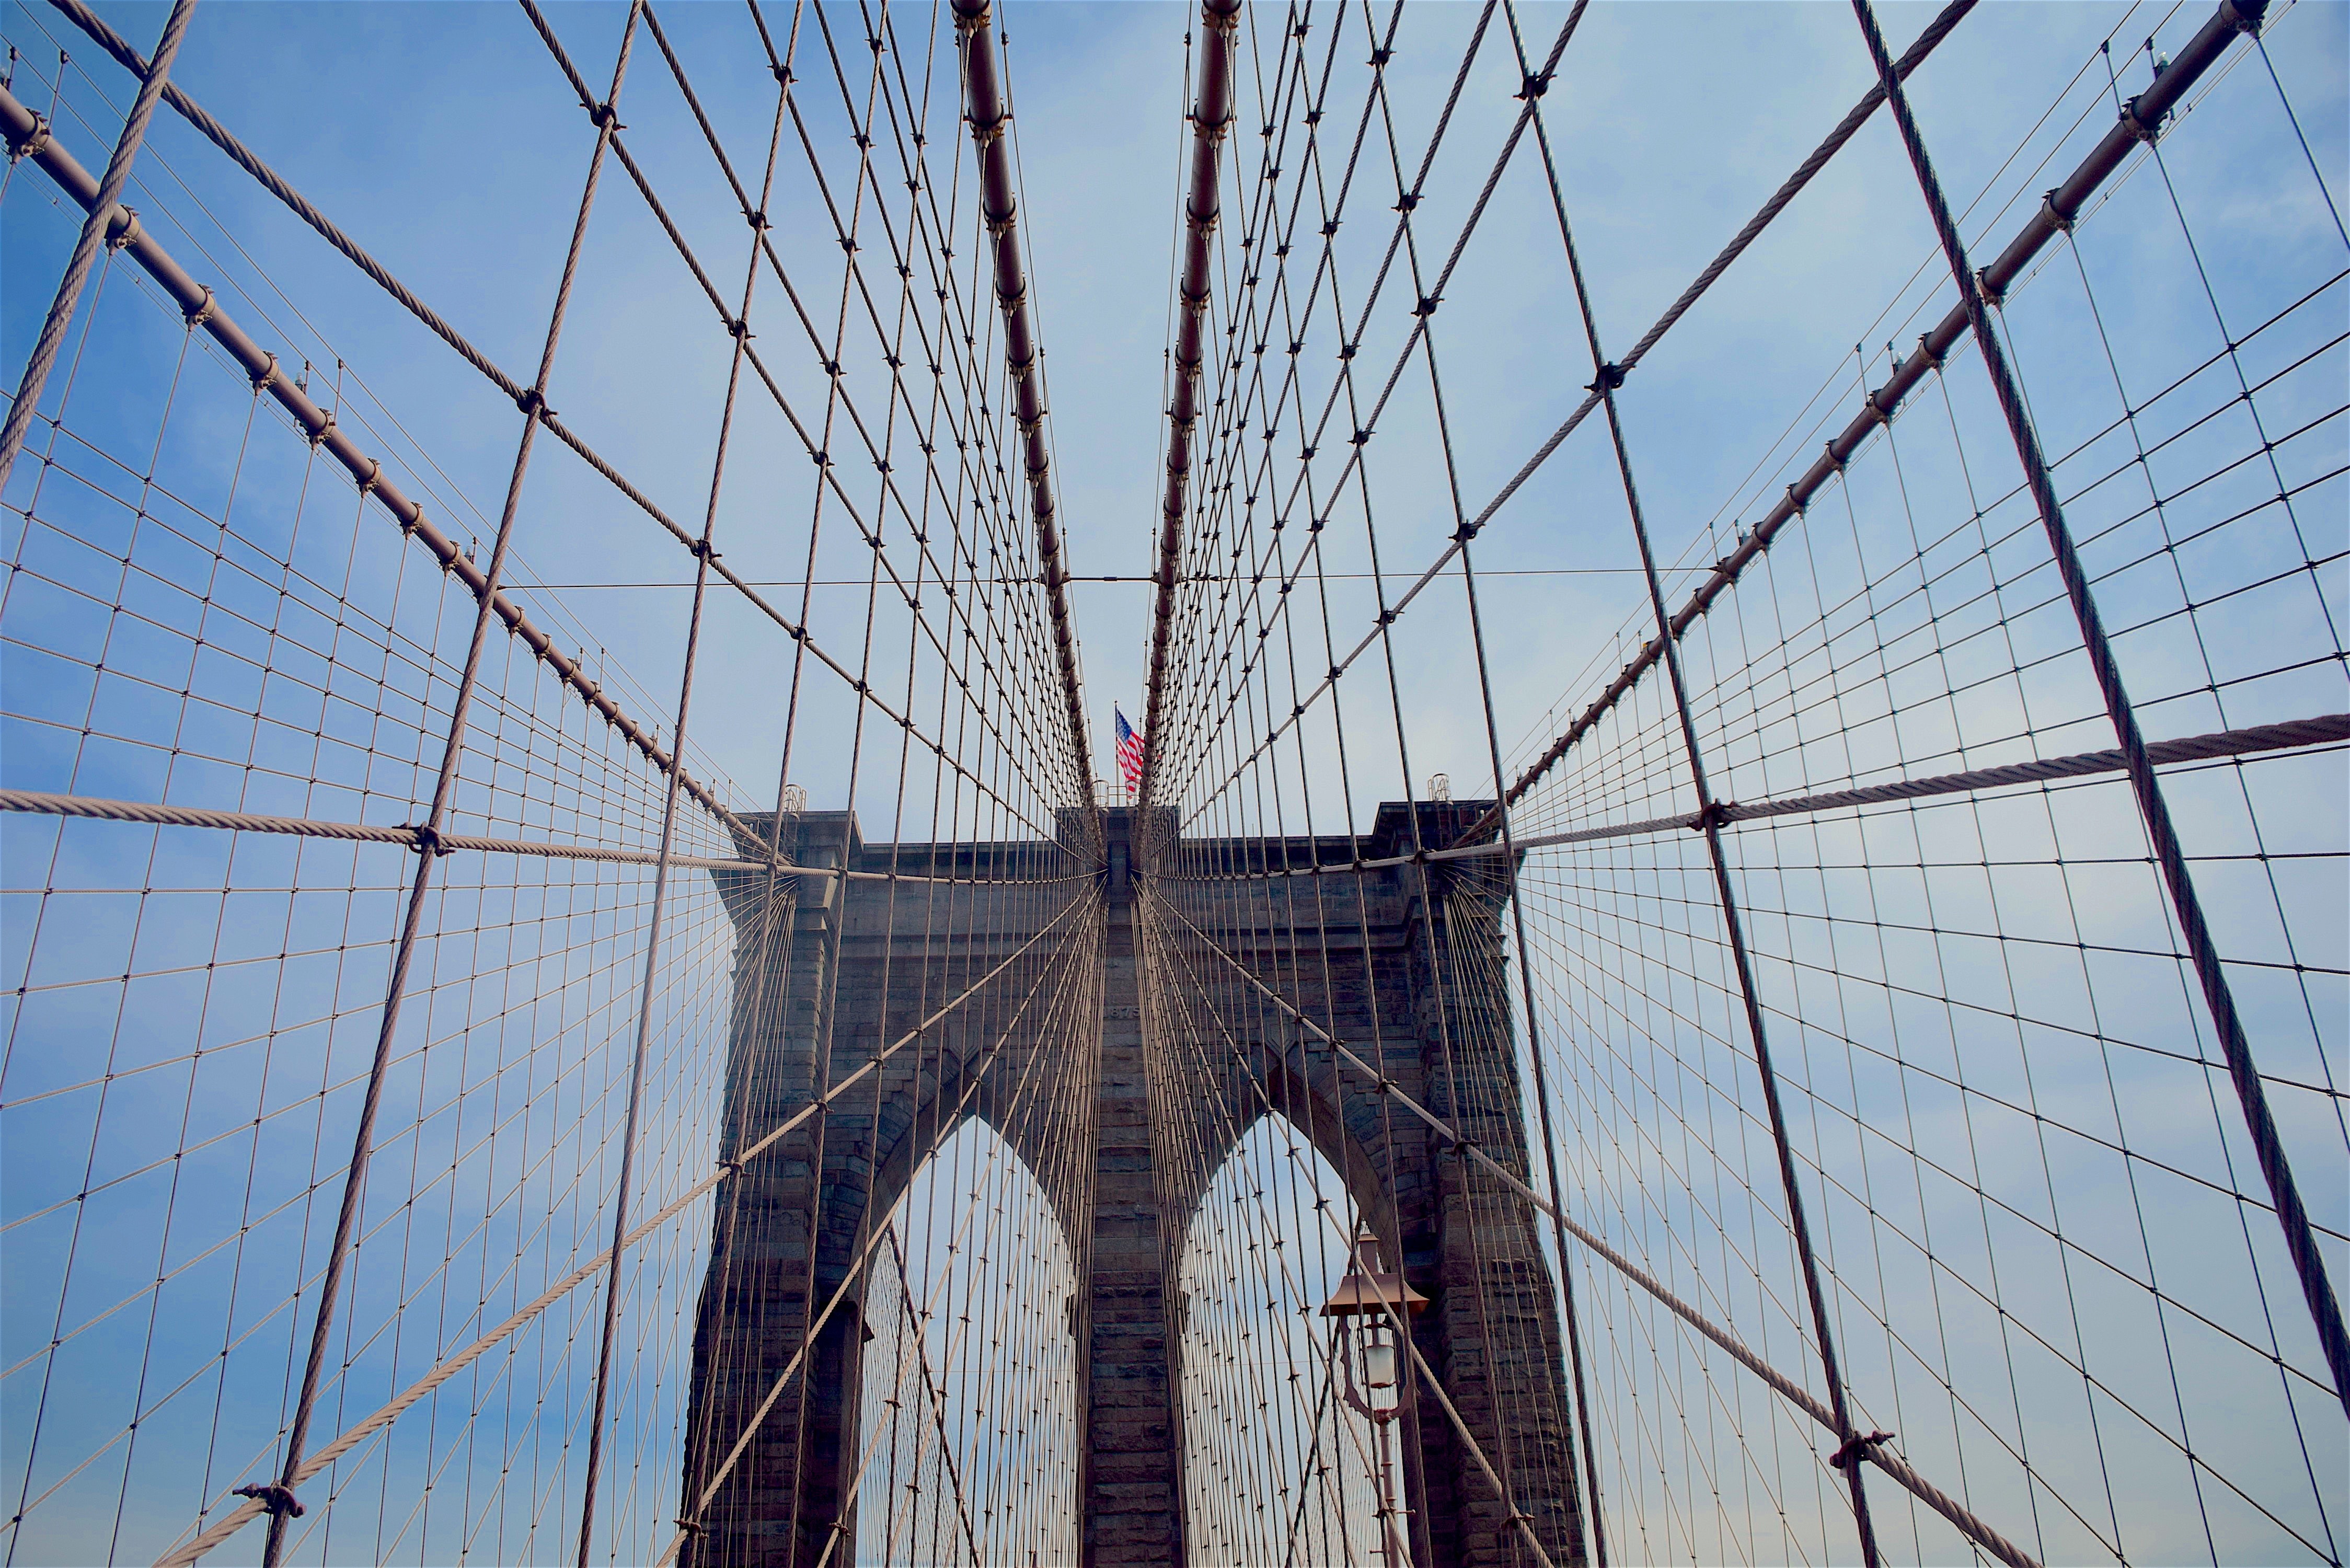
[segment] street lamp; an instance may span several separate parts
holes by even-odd
[[[1344,1368],[1342,1392],[1347,1405],[1373,1422],[1378,1457],[1380,1553],[1387,1568],[1411,1568],[1405,1530],[1397,1522],[1407,1515],[1395,1496],[1391,1426],[1400,1411],[1402,1372],[1399,1328],[1407,1314],[1417,1314],[1430,1303],[1400,1275],[1381,1268],[1376,1236],[1367,1226],[1360,1226],[1351,1264],[1320,1313],[1339,1319],[1347,1331],[1341,1358]],[[1355,1353],[1358,1349],[1364,1374],[1357,1384]]]

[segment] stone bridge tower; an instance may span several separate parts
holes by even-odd
[[[1155,896],[1230,943],[1231,956],[1378,1065],[1393,1084],[1523,1176],[1528,1161],[1509,1010],[1500,985],[1500,877],[1408,864],[1323,878],[1188,879],[1182,868],[1226,860],[1289,868],[1410,856],[1411,809],[1388,804],[1369,836],[1154,845],[1129,808],[1108,809],[1097,877],[1101,964],[1088,1004],[1100,1017],[1090,1163],[1090,1209],[1061,1213],[1081,1282],[1068,1317],[1077,1338],[1083,1558],[1087,1564],[1196,1563],[1184,1551],[1180,1314],[1173,1289],[1192,1206],[1250,1120],[1270,1106],[1308,1136],[1432,1306],[1415,1322],[1415,1345],[1482,1449],[1506,1466],[1519,1506],[1556,1564],[1583,1562],[1561,1337],[1551,1272],[1526,1210],[1301,1029],[1219,1051],[1233,1064],[1215,1096],[1253,1114],[1183,1127],[1186,1106],[1153,1104],[1147,1063],[1154,1027],[1139,901]],[[691,1492],[801,1349],[807,1315],[850,1282],[863,1225],[886,1214],[957,1114],[985,1116],[1034,1170],[1060,1156],[997,1099],[1035,1044],[985,1012],[943,1023],[936,1049],[885,1064],[875,1092],[811,1120],[746,1167],[733,1213],[721,1218],[697,1326],[686,1482]],[[727,1147],[807,1106],[818,1072],[836,1084],[936,1006],[1036,936],[1066,904],[1066,886],[991,899],[942,922],[879,881],[795,880],[718,872],[737,934],[738,979]],[[846,1301],[827,1321],[688,1552],[695,1567],[813,1568],[837,1534],[830,1563],[850,1562],[863,1319]],[[1419,1568],[1526,1561],[1520,1536],[1440,1407],[1415,1397],[1401,1422],[1414,1560]],[[785,824],[782,849],[795,864],[971,877],[1031,876],[1048,846],[1010,843],[867,845],[847,814],[806,813]],[[1481,815],[1486,802],[1420,804],[1420,838],[1448,844]],[[1314,881],[1346,885],[1344,898],[1301,895]]]

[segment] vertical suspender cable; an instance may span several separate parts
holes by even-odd
[[[1202,368],[1202,333],[1209,300],[1210,244],[1220,217],[1220,154],[1233,118],[1232,64],[1240,0],[1201,0],[1202,45],[1193,122],[1193,151],[1184,209],[1185,234],[1174,357],[1175,369],[1149,649],[1141,776],[1136,800],[1149,804],[1159,759],[1166,674]]]
[[[267,1490],[271,1519],[264,1556],[265,1568],[276,1568],[284,1550],[286,1521],[296,1506],[293,1494],[322,1376],[342,1274],[355,1231],[390,1053],[439,846],[440,831],[447,819],[473,701],[536,431],[546,412],[545,396],[601,171],[618,118],[614,105],[624,78],[639,10],[631,3],[607,101],[595,109],[598,130],[535,383],[519,400],[525,418],[487,572],[480,591],[469,651],[456,695],[428,819],[419,829],[419,861],[396,948],[376,1044],[318,1302],[306,1366],[287,1438],[279,1482]],[[674,768],[669,774],[673,795],[679,774]]]
[[[189,24],[195,0],[176,0],[101,180],[98,197],[88,213],[12,403],[0,428],[0,492],[4,492],[36,414],[47,379],[70,325],[100,242],[126,244],[137,232],[136,216],[126,210],[121,230],[115,231],[113,216]],[[35,134],[45,139],[49,128],[42,125]]]
[[[621,1289],[632,1186],[651,1024],[680,800],[680,772],[672,769],[666,786],[646,936],[643,969],[613,1205],[612,1233],[583,1480],[577,1562],[584,1568],[590,1563]],[[675,721],[675,755],[683,758],[712,563],[716,556],[713,535],[749,333],[748,317],[759,274],[767,223],[764,214],[773,192],[776,150],[784,116],[779,100],[758,208],[750,221],[751,238],[743,297],[732,326],[730,373],[720,421],[704,520],[695,548],[696,566]],[[668,47],[649,7],[644,18],[665,51]],[[769,834],[780,831],[780,810]]]
[[[1880,1560],[1860,1464],[1868,1438],[1855,1429],[1799,1179],[1751,955],[1720,835],[1723,818],[1712,792],[1693,721],[1679,650],[1628,454],[1616,393],[1625,379],[1624,369],[1607,360],[1563,198],[1554,183],[1554,202],[1596,373],[1591,389],[1602,400],[1686,754],[1702,833],[1758,1070],[1787,1211],[1787,1220],[1804,1282],[1838,1448],[1828,1462],[1845,1472],[1865,1568],[1879,1568]]]
[[[1991,319],[1990,305],[1970,264],[1901,84],[1894,73],[1869,0],[1852,0],[1859,26],[1877,70],[2033,495],[2125,759],[2126,772],[2220,1043],[2280,1225],[2338,1397],[2350,1413],[2350,1337],[2270,1107],[2226,975],[2136,715],[2018,384]],[[2125,110],[2126,124],[2149,146],[2159,133],[2170,94],[2153,102],[2134,98]],[[2266,0],[2230,0],[2235,31],[2256,32]],[[2232,35],[2223,31],[2216,41],[2223,48]]]

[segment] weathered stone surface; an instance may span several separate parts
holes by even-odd
[[[1413,1340],[1555,1563],[1583,1561],[1560,1330],[1533,1215],[1302,1032],[1235,1060],[1230,1106],[1272,1103],[1328,1159],[1432,1307],[1415,1322]],[[1159,1168],[1143,1015],[1133,813],[1109,811],[1089,1210],[1061,1215],[1084,1283],[1071,1307],[1081,1388],[1077,1495],[1086,1564],[1183,1563],[1180,1341],[1170,1303],[1172,1251],[1221,1153],[1195,1176]],[[1193,884],[1235,957],[1508,1168],[1529,1169],[1511,1021],[1499,986],[1499,891],[1439,867],[1409,866],[1347,877]],[[954,1018],[887,1070],[877,1096],[818,1117],[746,1171],[721,1220],[697,1326],[686,1481],[691,1495],[798,1350],[810,1312],[848,1280],[868,1212],[885,1212],[944,1131],[941,1108],[975,1087],[974,1109],[996,1121],[976,1054],[985,1025]],[[868,882],[785,884],[771,898],[764,874],[717,873],[737,933],[738,981],[726,1138],[775,1125],[1036,932],[1058,908],[1052,898],[1016,895],[906,919]],[[688,1554],[695,1567],[811,1568],[837,1532],[856,1530],[852,1497],[864,1324],[849,1303],[819,1334],[805,1372],[787,1385]],[[1413,1556],[1419,1568],[1515,1563],[1524,1555],[1509,1515],[1436,1403],[1414,1394],[1400,1428]],[[1385,857],[1450,841],[1483,809],[1469,802],[1382,808],[1366,838],[1225,841],[1206,850],[1232,867]],[[921,869],[952,864],[966,877],[1037,852],[1035,845],[866,846],[845,814],[806,814],[785,824],[784,854],[799,864]],[[1034,1169],[1051,1157],[1014,1118],[995,1124]],[[1229,1147],[1247,1129],[1227,1125],[1205,1141]]]

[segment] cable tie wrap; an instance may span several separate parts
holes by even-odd
[[[274,1516],[282,1515],[292,1518],[303,1517],[306,1511],[290,1488],[276,1483],[246,1484],[234,1490],[233,1495],[247,1498],[261,1503],[265,1511]]]

